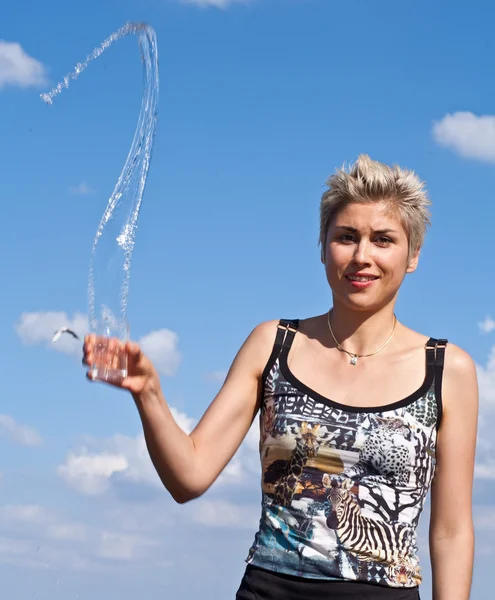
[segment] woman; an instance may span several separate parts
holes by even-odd
[[[322,197],[320,229],[321,256],[333,297],[333,306],[326,314],[298,321],[267,322],[255,327],[235,358],[224,385],[190,436],[177,426],[162,393],[158,374],[136,343],[127,343],[128,377],[114,384],[132,393],[141,418],[151,459],[165,487],[177,502],[184,503],[203,494],[217,478],[241,444],[259,410],[261,414],[261,456],[263,476],[262,516],[236,599],[416,599],[421,578],[417,555],[415,530],[431,483],[430,555],[432,564],[434,600],[468,600],[474,547],[471,502],[477,416],[477,384],[474,363],[464,351],[445,340],[435,340],[409,329],[395,318],[394,307],[404,276],[416,269],[428,219],[428,200],[423,185],[413,173],[360,156],[350,170],[341,169],[327,181],[329,188]],[[92,335],[85,339],[84,362],[91,366],[97,340]]]

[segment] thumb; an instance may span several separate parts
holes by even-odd
[[[139,359],[141,355],[141,350],[139,344],[129,341],[126,344],[126,348],[125,348],[128,355],[131,359],[135,361],[139,360]]]
[[[141,390],[140,389],[141,386],[136,382],[136,378],[134,377],[125,377],[125,378],[121,380],[120,385],[121,388],[128,391],[132,393],[136,393]]]

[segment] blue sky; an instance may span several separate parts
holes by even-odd
[[[161,82],[156,143],[138,228],[130,282],[129,317],[132,337],[143,342],[161,370],[164,391],[182,427],[191,428],[214,396],[238,347],[257,322],[280,317],[303,317],[327,310],[331,301],[317,249],[319,199],[326,179],[337,167],[364,152],[379,160],[414,168],[427,183],[433,203],[432,222],[418,271],[406,280],[396,309],[400,320],[428,335],[447,337],[471,353],[479,368],[481,408],[475,492],[477,544],[473,598],[487,598],[495,550],[495,451],[490,426],[495,414],[495,357],[492,259],[495,157],[494,8],[489,2],[372,2],[334,3],[327,0],[139,0],[73,3],[52,0],[42,3],[20,1],[3,6],[0,30],[0,152],[3,216],[3,293],[0,300],[4,382],[0,414],[0,579],[7,598],[129,600],[145,592],[148,599],[170,597],[233,598],[259,518],[259,476],[254,429],[222,477],[206,496],[186,506],[175,506],[159,485],[146,455],[137,414],[130,398],[105,386],[87,384],[80,363],[80,346],[68,338],[53,347],[49,342],[55,328],[67,323],[83,334],[86,326],[88,269],[92,239],[129,148],[143,91],[140,58],[135,37],[119,41],[48,108],[38,94],[49,89],[95,46],[128,20],[147,21],[157,30]],[[422,598],[430,599],[425,517],[420,536],[425,577]]]

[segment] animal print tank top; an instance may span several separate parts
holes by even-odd
[[[264,394],[260,418],[261,431],[260,450],[262,469],[262,512],[259,529],[245,562],[265,569],[300,577],[368,582],[393,587],[416,587],[421,581],[415,532],[434,473],[437,430],[441,419],[441,383],[446,340],[430,339],[426,345],[426,374],[422,386],[407,398],[385,406],[363,408],[343,405],[321,396],[296,379],[289,369],[287,359],[299,322],[281,320],[273,350],[263,374]]]

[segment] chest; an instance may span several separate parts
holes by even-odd
[[[348,355],[335,349],[325,349],[315,343],[304,342],[293,347],[287,357],[285,369],[292,378],[317,395],[339,404],[354,407],[377,407],[389,405],[402,400],[414,394],[424,383],[426,370],[424,349],[420,347],[389,357],[385,355],[359,358],[354,366]]]

